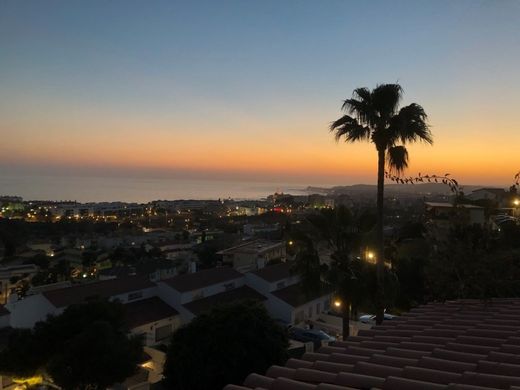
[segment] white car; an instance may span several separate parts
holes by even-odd
[[[366,324],[374,324],[376,320],[376,315],[371,314],[367,314],[359,317],[359,321]],[[397,316],[389,314],[390,313],[384,313],[384,320],[391,320],[397,317]]]

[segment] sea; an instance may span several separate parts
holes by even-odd
[[[302,195],[307,194],[306,189],[310,184],[287,184],[283,183],[233,180],[212,180],[176,178],[172,179],[164,178],[99,177],[85,176],[37,176],[27,175],[7,176],[1,175],[0,180],[0,196],[20,196],[25,200],[44,200],[90,202],[116,201],[144,203],[154,200],[199,199],[226,199],[230,198],[238,200],[255,199],[261,199],[276,192],[289,193],[295,195]]]

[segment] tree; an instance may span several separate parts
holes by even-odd
[[[427,117],[426,113],[420,105],[413,103],[398,110],[402,95],[402,87],[397,84],[382,84],[371,90],[364,88],[358,88],[354,90],[352,98],[344,101],[342,109],[347,113],[332,123],[330,129],[335,135],[337,142],[342,139],[346,142],[369,141],[375,145],[378,155],[377,190],[377,258],[377,295],[378,299],[377,312],[377,324],[381,323],[383,319],[384,281],[384,237],[383,233],[384,213],[384,191],[385,165],[390,171],[401,173],[408,165],[408,152],[405,144],[418,141],[422,141],[429,144],[433,143],[432,136],[426,121]]]
[[[18,377],[25,377],[33,375],[37,372],[43,372],[49,375],[54,383],[65,389],[101,389],[123,380],[134,373],[142,353],[141,339],[137,337],[128,337],[125,322],[125,312],[122,304],[115,302],[96,301],[87,304],[73,305],[67,308],[61,315],[49,317],[46,321],[37,323],[33,330],[15,330],[10,336],[7,347],[0,354],[0,373]]]
[[[286,331],[270,318],[262,304],[252,301],[245,301],[214,308],[210,313],[200,315],[188,324],[174,333],[167,354],[164,370],[167,386],[172,389],[185,390],[197,390],[220,389],[229,383],[240,384],[250,372],[265,372],[272,364],[283,364],[287,358],[288,339]]]

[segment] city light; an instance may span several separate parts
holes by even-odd
[[[519,205],[520,207],[520,201],[519,199],[515,199],[513,202],[514,205],[518,207]]]
[[[338,299],[337,298],[334,302],[334,306],[337,308],[341,307],[341,301]]]
[[[367,258],[371,260],[373,260],[375,258],[375,254],[373,252],[369,251],[367,253]]]

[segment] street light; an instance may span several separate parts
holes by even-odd
[[[337,308],[341,307],[341,301],[338,299],[337,298],[334,302],[334,306]]]

